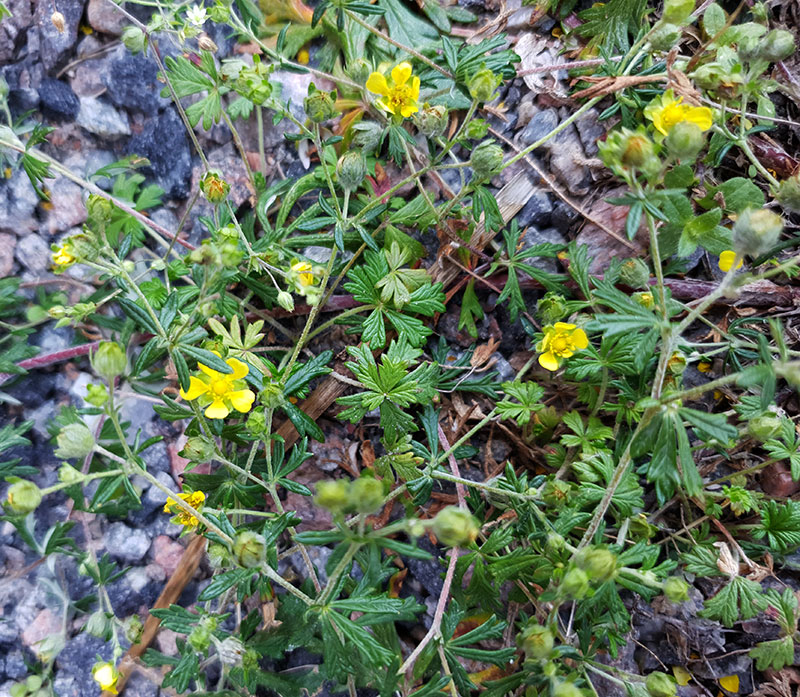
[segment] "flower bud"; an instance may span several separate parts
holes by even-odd
[[[87,402],[97,407],[103,406],[108,400],[109,396],[108,389],[105,383],[99,384],[87,384],[87,396],[83,399]]]
[[[467,138],[473,140],[480,140],[486,137],[488,133],[489,125],[487,121],[483,119],[474,119],[469,122],[464,130],[464,133]]]
[[[665,140],[665,144],[669,153],[681,162],[694,162],[698,155],[705,145],[705,135],[697,124],[692,123],[688,121],[681,121],[673,126],[670,130]]]
[[[266,540],[262,535],[250,530],[245,530],[237,535],[233,548],[234,555],[240,565],[246,568],[255,568],[261,565],[264,561],[266,557]]]
[[[577,565],[585,571],[589,579],[604,582],[612,579],[616,573],[617,563],[617,556],[605,547],[594,547],[583,550],[576,560]]]
[[[180,456],[185,458],[192,462],[199,463],[203,463],[208,462],[214,458],[215,452],[215,448],[214,443],[204,436],[193,436],[188,438],[186,443],[180,452]]]
[[[663,593],[671,603],[681,603],[688,600],[688,583],[683,579],[673,575],[665,580],[663,586]]]
[[[555,508],[560,508],[568,501],[572,488],[569,482],[558,479],[549,479],[542,488],[542,499],[544,503]]]
[[[214,171],[208,171],[200,181],[200,189],[206,199],[213,205],[219,205],[225,201],[230,191],[230,186],[222,177],[221,173]]]
[[[104,378],[109,382],[113,382],[115,378],[124,373],[127,367],[127,357],[125,352],[121,346],[117,343],[112,341],[105,341],[100,343],[97,349],[91,356],[91,364],[96,374]]]
[[[783,224],[779,215],[767,209],[758,209],[750,208],[741,213],[733,227],[733,239],[734,249],[742,255],[746,255],[756,257],[767,252],[777,243],[783,228]]]
[[[687,356],[681,351],[676,349],[672,354],[667,363],[667,368],[672,375],[681,375],[684,373],[687,366]]]
[[[81,422],[64,425],[56,438],[57,446],[55,453],[57,457],[66,459],[75,458],[81,458],[86,456],[93,451],[95,444],[95,439],[88,427]]]
[[[487,179],[497,174],[502,170],[503,160],[503,150],[499,145],[492,141],[484,141],[473,150],[470,163],[478,179]]]
[[[630,258],[623,261],[620,267],[619,276],[619,281],[631,288],[644,288],[648,287],[650,272],[648,265],[639,258]]]
[[[494,98],[496,89],[502,82],[502,77],[495,75],[492,71],[487,68],[479,70],[468,80],[467,85],[470,96],[475,100],[479,102],[489,102]]]
[[[784,60],[793,54],[795,50],[795,44],[793,35],[790,31],[782,29],[774,29],[767,34],[762,40],[759,46],[758,53],[758,57],[769,62],[778,62]]]
[[[682,32],[681,27],[672,23],[664,22],[658,24],[654,29],[650,35],[650,44],[655,50],[667,52],[673,48],[677,44],[681,37]]]
[[[557,684],[553,690],[553,697],[583,697],[582,691],[572,682],[566,681],[562,681]]]
[[[360,513],[370,513],[374,512],[380,508],[384,501],[384,492],[382,482],[369,476],[363,476],[351,483],[348,497],[349,501],[349,508]]]
[[[207,51],[211,53],[215,53],[218,51],[218,47],[212,39],[205,33],[201,33],[197,39],[198,47],[203,51]]]
[[[224,666],[233,667],[241,666],[243,657],[245,650],[244,644],[237,638],[233,636],[229,636],[217,644],[216,646],[220,661]]]
[[[589,589],[589,579],[586,572],[582,568],[573,567],[565,574],[560,586],[564,593],[569,597],[575,599],[581,599]]]
[[[637,292],[632,295],[632,299],[638,304],[647,309],[652,309],[655,304],[655,300],[653,294],[648,291],[643,292]]]
[[[775,199],[780,203],[783,208],[793,212],[800,212],[800,172],[780,182]]]
[[[544,325],[550,325],[564,318],[568,312],[565,298],[561,295],[552,291],[548,291],[543,297],[538,300],[536,310],[536,315]]]
[[[279,290],[277,297],[277,301],[280,307],[289,312],[293,312],[295,307],[295,306],[292,294],[284,290]]]
[[[56,11],[51,14],[51,22],[60,34],[63,34],[65,30],[65,16],[60,11]]]
[[[733,72],[720,63],[712,62],[700,67],[692,73],[692,77],[698,86],[713,93],[722,98],[729,99],[736,98],[741,92],[744,80],[740,72]]]
[[[121,41],[132,54],[137,54],[142,52],[145,50],[147,42],[147,38],[143,31],[138,27],[131,25],[124,28],[121,35]]]
[[[550,658],[554,645],[554,638],[549,629],[535,623],[525,628],[522,637],[522,649],[525,653],[527,658],[531,658],[539,660]]]
[[[414,121],[420,133],[426,137],[435,138],[441,136],[444,132],[448,124],[448,111],[446,107],[441,105],[430,106],[426,102],[421,111],[413,115]]]
[[[310,83],[308,90],[308,95],[304,101],[304,109],[309,118],[312,122],[320,124],[334,117],[337,113],[335,105],[336,94],[318,90],[314,83]]]
[[[764,442],[778,436],[782,429],[782,420],[777,414],[771,413],[766,413],[750,419],[748,423],[748,434],[760,442]]]
[[[620,160],[623,165],[627,167],[642,168],[655,158],[655,153],[652,141],[645,133],[631,133],[622,145],[622,150],[620,156]]]
[[[5,506],[11,513],[25,515],[33,511],[38,507],[42,500],[42,493],[39,487],[33,482],[28,480],[19,479],[13,482],[8,490]]]
[[[89,618],[84,628],[87,633],[95,637],[103,639],[107,641],[111,638],[111,624],[105,612],[101,610],[96,610]]]
[[[211,639],[211,633],[205,626],[199,625],[194,627],[188,636],[188,641],[194,650],[200,652],[205,652],[209,647]]]
[[[547,536],[545,545],[547,551],[552,553],[561,551],[564,548],[565,540],[563,536],[555,532],[550,532]]]
[[[337,174],[341,187],[348,191],[354,191],[359,187],[367,173],[367,165],[365,157],[360,151],[354,150],[349,150],[339,158],[337,165]]]
[[[343,512],[349,504],[349,482],[344,479],[319,481],[316,486],[316,494],[314,500],[317,505],[328,510],[334,514]]]
[[[663,22],[681,25],[686,24],[695,8],[695,0],[665,0],[662,16]]]
[[[230,8],[224,4],[219,3],[207,9],[208,11],[208,15],[210,20],[215,23],[227,23],[230,18]]]
[[[676,684],[673,678],[662,672],[653,672],[648,675],[645,682],[646,687],[650,697],[674,697],[676,694]]]
[[[212,569],[218,570],[226,567],[230,565],[231,561],[230,555],[228,550],[224,545],[217,543],[212,543],[208,546],[207,553],[209,564]]]
[[[86,205],[88,220],[95,225],[103,228],[110,223],[113,217],[115,207],[109,200],[102,196],[95,194],[89,194]]]
[[[441,544],[448,546],[465,546],[475,541],[480,530],[479,522],[467,511],[451,505],[439,511],[433,521],[432,530]]]
[[[73,484],[83,481],[84,475],[65,461],[58,470],[58,478],[60,482]]]
[[[354,135],[352,141],[353,145],[359,148],[365,153],[369,154],[377,150],[381,143],[384,135],[384,130],[382,126],[376,122],[372,121],[366,121],[353,125]]]

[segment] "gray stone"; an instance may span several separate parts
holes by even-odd
[[[51,20],[53,9],[53,4],[47,1],[34,3],[37,7],[35,21],[39,30],[40,42],[40,58],[45,67],[49,71],[60,64],[77,41],[78,27],[84,10],[85,0],[58,0],[57,6],[65,21],[63,31],[59,31]]]
[[[4,18],[0,25],[0,62],[6,62],[12,60],[23,42],[28,29],[33,23],[31,10],[33,5],[30,0],[6,0],[6,5],[12,16]]]
[[[153,60],[142,54],[132,55],[123,47],[121,47],[104,69],[103,80],[108,89],[107,95],[114,105],[151,114],[171,103],[169,98],[159,96],[164,86],[157,78],[158,68]]]
[[[539,140],[548,134],[558,125],[559,121],[558,112],[554,109],[545,109],[534,114],[527,125],[520,134],[520,139],[524,146],[528,146]]]
[[[65,646],[56,659],[57,674],[56,683],[61,679],[64,691],[56,689],[60,697],[72,696],[79,697],[92,697],[100,695],[99,687],[91,675],[91,670],[98,654],[103,660],[111,660],[112,648],[110,643],[86,633],[81,633],[69,639]]]
[[[530,227],[526,232],[523,239],[525,248],[545,243],[562,244],[566,245],[567,241],[560,231],[554,228],[539,229],[535,227]],[[553,273],[558,273],[558,264],[554,258],[538,257],[527,258],[525,262],[539,269]]]
[[[27,175],[20,168],[7,180],[0,179],[0,230],[20,236],[24,236],[37,229],[39,224],[35,216],[36,209],[39,203],[39,199]]]
[[[595,157],[598,151],[597,141],[604,136],[606,130],[602,123],[598,122],[599,112],[593,108],[586,112],[576,121],[575,126],[579,137],[583,145],[585,152],[588,157]]]
[[[15,255],[20,264],[26,269],[37,274],[45,273],[49,268],[52,262],[51,250],[49,246],[42,238],[37,235],[28,235],[19,240],[15,251]]]
[[[112,106],[103,100],[95,97],[81,97],[80,102],[80,110],[77,117],[77,123],[88,132],[109,140],[114,140],[124,136],[128,136],[131,132],[127,114],[118,111]]]
[[[159,694],[159,686],[153,682],[146,676],[138,672],[134,672],[126,683],[125,692],[126,697],[157,697]]]
[[[54,121],[74,121],[79,112],[80,104],[77,96],[66,82],[49,78],[44,78],[39,87],[40,108],[44,116]]]
[[[119,522],[111,524],[105,534],[105,547],[111,555],[130,563],[139,561],[144,558],[150,547],[150,538],[144,530],[134,529],[123,523]]]
[[[158,184],[165,190],[166,198],[186,198],[190,192],[189,184],[192,174],[192,167],[190,146],[183,123],[174,108],[169,108],[160,115],[146,121],[142,132],[129,139],[126,152],[147,157],[151,163],[150,167],[141,170],[153,176]]]
[[[27,676],[27,670],[23,653],[21,650],[17,649],[7,653],[5,664],[5,670],[6,676],[14,680],[20,680]]]
[[[121,35],[123,28],[129,23],[124,14],[110,3],[106,0],[89,0],[86,12],[87,20],[90,26],[96,31],[114,36]]]
[[[535,188],[527,202],[517,215],[516,219],[521,230],[531,225],[542,227],[549,224],[553,210],[553,204],[548,194],[542,189]]]
[[[81,187],[64,177],[60,177],[48,182],[49,187],[50,201],[52,208],[47,220],[47,224],[50,235],[53,236],[81,225],[88,218]]]
[[[16,245],[16,239],[12,234],[0,232],[0,277],[5,277],[10,275],[14,264],[14,253]]]

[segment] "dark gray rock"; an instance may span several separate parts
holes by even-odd
[[[140,672],[134,672],[130,677],[125,687],[125,693],[126,697],[157,697],[159,694],[159,686],[153,682]]]
[[[527,248],[540,244],[546,243],[561,244],[566,245],[567,241],[563,234],[555,228],[540,229],[535,227],[530,227],[526,232],[524,236],[524,246]],[[558,264],[555,258],[539,257],[530,257],[525,262],[539,269],[553,273],[558,273]]]
[[[416,541],[419,548],[432,554],[434,559],[423,560],[409,557],[405,561],[412,575],[430,595],[438,598],[442,588],[443,582],[443,576],[445,569],[439,558],[440,550],[434,546],[423,536]]]
[[[106,140],[114,140],[124,136],[128,136],[131,132],[127,114],[119,111],[102,99],[94,97],[81,97],[80,102],[80,108],[77,118],[77,123],[85,130]]]
[[[111,660],[112,654],[111,643],[85,633],[81,633],[68,640],[65,647],[59,654],[56,660],[57,675],[56,684],[61,680],[62,688],[66,688],[66,692],[58,691],[60,697],[67,695],[74,695],[82,697],[91,697],[100,695],[100,689],[91,674],[91,670],[95,663],[98,655],[105,660]]]
[[[27,676],[27,667],[25,663],[25,658],[23,653],[19,648],[8,653],[5,662],[5,673],[8,678],[15,680],[20,680]]]
[[[129,563],[137,562],[144,558],[150,547],[150,539],[146,531],[139,529],[134,529],[121,522],[111,524],[105,534],[105,549],[113,556]]]
[[[523,229],[531,225],[539,227],[547,226],[550,223],[553,210],[553,204],[548,194],[544,191],[540,189],[534,189],[529,199],[516,218],[519,227]]]
[[[7,0],[6,5],[12,16],[4,19],[0,25],[0,62],[11,61],[24,42],[29,28],[32,24],[32,3],[28,0]]]
[[[531,119],[520,135],[520,140],[524,146],[528,146],[539,140],[550,132],[558,125],[559,121],[558,112],[554,109],[547,109],[536,112]]]
[[[49,245],[40,237],[36,235],[28,235],[18,241],[15,252],[17,260],[26,269],[36,274],[40,274],[46,272],[52,263],[51,251]]]
[[[166,198],[173,199],[177,198],[184,199],[189,195],[192,170],[190,144],[182,121],[174,108],[168,108],[162,114],[147,121],[141,133],[132,137],[128,143],[127,152],[147,157],[151,163],[150,167],[142,170],[153,176],[158,184],[165,190]]]
[[[158,69],[155,61],[142,54],[134,55],[127,53],[124,48],[117,53],[118,57],[111,61],[103,75],[103,81],[107,88],[107,96],[115,106],[136,110],[150,114],[168,105],[170,101],[169,98],[161,97],[160,93],[164,86],[157,78]]]
[[[37,89],[29,88],[21,88],[10,90],[8,98],[8,106],[13,115],[20,115],[28,111],[38,109],[40,102],[40,98]]]
[[[50,19],[53,13],[53,3],[44,1],[33,3],[36,7],[35,21],[39,31],[40,45],[40,59],[48,72],[65,60],[69,51],[77,41],[78,27],[84,10],[85,0],[58,0],[57,6],[58,10],[64,17],[65,21],[63,31],[59,31]]]
[[[588,157],[595,157],[598,151],[597,141],[602,138],[606,131],[605,127],[598,120],[599,112],[593,108],[584,113],[575,125],[579,137],[583,145],[584,151]]]
[[[44,116],[55,121],[74,121],[78,114],[80,109],[80,101],[67,83],[50,78],[44,78],[39,87],[40,108]]]
[[[36,218],[36,209],[40,201],[29,179],[22,171],[18,171],[9,179],[0,179],[0,231],[8,232],[21,237],[37,229],[39,224]]]
[[[559,200],[554,204],[551,219],[551,225],[558,229],[562,233],[566,234],[570,229],[579,213],[572,207],[562,200]]]

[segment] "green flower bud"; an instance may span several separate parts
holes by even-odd
[[[640,258],[630,258],[623,261],[620,267],[619,276],[619,281],[631,288],[647,288],[650,277],[650,270],[648,265]]]
[[[632,299],[643,307],[647,309],[651,309],[655,306],[655,301],[654,297],[652,293],[648,291],[638,292],[632,295]]]
[[[555,508],[559,508],[566,504],[572,490],[570,483],[559,479],[549,479],[542,489],[542,499],[544,503]]]
[[[265,384],[263,388],[259,393],[259,401],[263,404],[266,409],[275,409],[280,407],[284,404],[285,400],[282,386],[275,382],[270,382]]]
[[[554,638],[549,629],[535,623],[526,627],[522,635],[522,649],[525,653],[527,658],[540,660],[549,658],[554,647]]]
[[[762,40],[759,47],[758,54],[759,58],[771,62],[778,62],[787,58],[793,54],[795,50],[795,44],[793,34],[789,31],[782,29],[774,29],[767,34]]]
[[[433,521],[431,529],[441,544],[447,546],[462,547],[474,542],[478,535],[480,527],[477,521],[468,511],[453,506],[449,506],[439,511]]]
[[[349,493],[350,486],[348,481],[344,479],[317,482],[316,488],[315,503],[319,506],[328,510],[335,514],[343,512],[348,506],[350,502]]]
[[[110,201],[102,196],[94,194],[90,194],[87,199],[86,206],[87,210],[88,220],[100,227],[103,228],[111,222],[114,212],[114,206]]]
[[[537,303],[536,314],[544,325],[550,325],[562,319],[567,315],[568,311],[565,298],[560,294],[549,290]]]
[[[145,50],[147,43],[147,38],[143,31],[138,27],[131,25],[125,27],[122,32],[121,41],[132,54],[137,54],[142,52]]]
[[[441,136],[444,132],[448,124],[448,112],[447,108],[441,105],[432,106],[426,103],[420,111],[412,116],[420,133],[426,137],[435,138]]]
[[[372,64],[366,59],[360,56],[349,64],[346,72],[353,81],[360,84],[365,84],[373,68]]]
[[[550,532],[547,536],[545,545],[548,552],[553,553],[561,551],[564,548],[565,540],[563,536],[554,532]]]
[[[782,429],[782,420],[777,414],[771,413],[766,413],[750,419],[748,423],[748,434],[760,442],[764,442],[778,436]]]
[[[57,445],[55,452],[57,457],[66,459],[75,458],[81,458],[86,456],[93,451],[95,444],[95,439],[91,432],[85,424],[81,423],[73,423],[63,426],[56,439]]]
[[[84,628],[87,633],[98,638],[108,641],[111,637],[111,624],[105,612],[101,610],[96,610],[89,618]]]
[[[667,52],[677,44],[681,37],[682,31],[680,25],[664,22],[656,26],[650,36],[650,44],[655,50]]]
[[[211,638],[211,634],[208,629],[202,626],[196,626],[191,632],[188,637],[188,641],[195,650],[199,652],[205,652],[209,646]]]
[[[278,292],[277,299],[278,305],[288,312],[293,312],[295,308],[294,300],[292,294],[285,290],[281,290]]]
[[[479,70],[468,80],[467,85],[470,96],[475,100],[479,102],[490,102],[495,96],[496,90],[502,82],[502,77],[494,74],[491,70],[484,68]]]
[[[134,614],[123,621],[123,629],[125,636],[131,644],[138,643],[141,639],[143,628],[143,624],[140,618],[137,614]]]
[[[553,690],[553,697],[584,697],[582,692],[573,682],[563,681],[557,684]]]
[[[688,600],[688,583],[683,579],[673,575],[665,580],[663,586],[663,593],[671,603],[681,603]]]
[[[585,571],[589,579],[601,582],[609,581],[615,576],[617,567],[617,556],[605,547],[591,547],[583,550],[576,560],[579,567]]]
[[[304,101],[304,109],[309,118],[312,122],[320,124],[333,118],[337,113],[335,106],[336,95],[335,91],[331,93],[318,90],[312,82],[308,89],[308,95]]]
[[[223,24],[228,22],[230,18],[230,8],[223,4],[218,4],[208,9],[208,17],[210,21]]]
[[[266,540],[262,535],[250,530],[245,530],[237,535],[233,548],[233,552],[236,559],[240,565],[246,568],[255,568],[261,565],[264,561],[266,557]]]
[[[242,665],[242,659],[245,652],[244,644],[237,638],[233,636],[228,636],[221,642],[219,642],[216,646],[220,661],[224,666],[237,667]]]
[[[214,458],[216,450],[213,442],[204,436],[193,436],[188,438],[186,443],[180,452],[180,456],[192,462],[199,463],[203,463],[208,462]]]
[[[669,359],[667,365],[669,372],[674,375],[682,375],[687,366],[687,356],[682,352],[676,349]]]
[[[260,654],[253,649],[247,649],[242,657],[242,666],[245,671],[253,671],[259,668],[259,663]]]
[[[108,401],[109,395],[108,389],[105,383],[99,384],[87,384],[87,395],[84,400],[94,406],[101,407]]]
[[[783,229],[783,224],[779,215],[767,209],[758,209],[750,208],[741,213],[733,227],[733,245],[735,250],[741,254],[756,257],[769,251],[778,241]]]
[[[497,174],[502,170],[503,160],[503,150],[499,145],[492,141],[484,141],[474,149],[470,160],[470,164],[474,171],[475,175],[478,179],[488,179]]]
[[[377,511],[382,505],[384,501],[384,491],[382,482],[369,476],[363,476],[351,483],[349,494],[349,504],[348,508],[360,513],[371,513]]]
[[[58,473],[59,482],[72,484],[81,482],[84,478],[83,474],[66,462],[60,466]]]
[[[644,133],[630,133],[625,141],[621,145],[620,161],[625,167],[642,169],[650,162],[655,159],[655,153],[653,144],[650,138]]]
[[[104,378],[111,383],[115,378],[124,373],[127,368],[127,357],[123,348],[115,342],[111,341],[105,341],[100,343],[97,349],[91,356],[91,364],[96,374]]]
[[[692,73],[692,77],[698,86],[713,93],[721,98],[730,99],[736,98],[740,93],[744,82],[744,78],[740,71],[732,71],[720,63],[712,62],[700,67]]]
[[[565,574],[560,586],[564,593],[569,597],[575,599],[582,599],[589,589],[589,579],[587,574],[582,568],[573,567]]]
[[[700,127],[695,124],[688,121],[683,121],[674,125],[670,130],[664,142],[670,154],[671,154],[681,162],[694,162],[698,155],[705,145],[705,136]]]
[[[468,139],[475,140],[480,140],[486,137],[488,133],[489,125],[487,121],[483,119],[472,119],[467,125],[464,130],[464,134]]]
[[[230,565],[231,561],[230,555],[228,549],[223,545],[219,543],[212,543],[208,546],[207,553],[209,564],[212,569],[218,570],[226,567]]]
[[[668,675],[662,672],[653,672],[648,675],[645,682],[646,687],[650,697],[674,697],[677,691],[674,679]]]
[[[222,177],[221,172],[212,171],[208,171],[200,181],[200,189],[206,199],[213,205],[219,205],[225,201],[230,191],[230,186]]]
[[[349,150],[339,158],[337,165],[337,174],[341,187],[348,191],[354,191],[359,187],[367,173],[367,164],[363,153],[356,150]]]
[[[8,490],[5,505],[6,509],[12,513],[25,515],[33,511],[38,507],[42,500],[42,493],[40,489],[34,482],[28,480],[18,479],[11,484]]]
[[[662,21],[669,23],[681,25],[686,24],[695,8],[695,0],[665,0],[662,16]]]
[[[352,141],[353,145],[359,148],[365,153],[369,154],[377,150],[382,142],[384,132],[384,128],[376,122],[372,121],[366,121],[353,125],[354,135]]]
[[[781,182],[776,193],[776,199],[784,209],[794,212],[800,212],[800,172]]]

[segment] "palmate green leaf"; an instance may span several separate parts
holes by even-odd
[[[351,651],[355,649],[363,658],[369,664],[376,668],[390,662],[393,657],[393,653],[380,644],[374,636],[359,625],[335,611],[328,611],[323,616],[323,621],[335,626],[342,632],[346,643],[343,646],[334,633],[335,640],[343,650]]]
[[[162,678],[162,687],[173,687],[177,693],[182,693],[187,691],[192,681],[197,678],[199,669],[198,657],[195,651],[190,647],[182,653],[178,663]]]
[[[764,671],[770,668],[777,671],[794,663],[794,642],[791,636],[787,636],[779,639],[759,643],[749,652],[749,656],[756,661],[756,669],[760,671]]]
[[[707,600],[704,609],[697,614],[702,617],[709,619],[721,621],[723,625],[730,628],[739,620],[751,619],[766,607],[767,602],[762,593],[761,584],[741,576],[733,577],[714,597]]]
[[[790,553],[800,546],[800,502],[790,501],[780,504],[773,500],[766,502],[762,508],[761,527],[753,529],[752,534],[755,539],[760,539],[766,536],[770,548],[779,553]]]
[[[213,80],[185,57],[181,56],[174,58],[167,55],[164,60],[170,82],[176,94],[180,98],[213,89],[215,85]],[[162,96],[170,97],[169,88],[165,87],[162,91]]]
[[[786,419],[782,425],[781,440],[773,439],[769,440],[763,445],[772,458],[783,460],[788,460],[790,464],[792,479],[796,481],[800,478],[800,444],[792,420]],[[756,405],[758,413],[762,411],[760,403]]]
[[[582,36],[593,39],[593,44],[601,46],[604,51],[611,55],[617,52],[626,52],[630,46],[630,36],[636,36],[642,29],[642,22],[647,5],[646,0],[610,0],[603,4],[598,3],[578,14],[583,23],[576,31]]]

